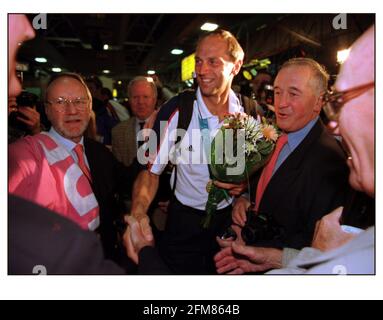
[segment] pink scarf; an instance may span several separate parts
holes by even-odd
[[[10,147],[10,164],[9,191],[13,193],[54,211],[61,215],[66,217],[78,224],[82,228],[88,230],[95,230],[99,225],[99,206],[88,180],[70,154],[54,140],[54,138],[47,133],[42,133],[32,137],[28,137],[16,142],[14,146]]]

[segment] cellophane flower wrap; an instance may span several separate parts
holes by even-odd
[[[209,167],[212,178],[221,182],[239,184],[248,181],[250,176],[256,171],[264,166],[269,159],[275,147],[276,142],[280,134],[278,129],[275,124],[267,122],[264,118],[255,118],[244,113],[236,113],[225,116],[224,123],[212,141]],[[207,186],[207,190],[209,194],[206,206],[206,211],[207,215],[203,222],[203,227],[208,228],[219,203],[226,198],[230,198],[226,190],[215,186],[211,180]],[[242,162],[242,166],[238,165]]]

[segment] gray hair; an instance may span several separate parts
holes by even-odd
[[[157,88],[153,78],[149,77],[141,76],[137,76],[131,80],[128,85],[128,97],[131,98],[131,94],[132,88],[135,83],[141,82],[145,82],[149,84],[151,88],[155,99],[157,99]]]
[[[314,60],[310,58],[292,58],[283,64],[280,70],[292,66],[306,66],[310,68],[312,72],[314,83],[313,88],[316,92],[319,95],[327,91],[328,85],[329,75],[324,67]]]

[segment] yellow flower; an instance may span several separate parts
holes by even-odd
[[[262,129],[262,133],[266,140],[272,141],[271,140],[275,142],[278,138],[278,134],[274,126],[267,124],[268,125],[264,125]]]

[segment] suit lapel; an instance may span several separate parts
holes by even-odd
[[[317,122],[303,140],[298,146],[288,157],[281,165],[274,174],[266,188],[260,204],[261,212],[266,203],[270,203],[271,198],[275,199],[279,196],[275,193],[284,192],[288,189],[291,184],[291,181],[295,179],[299,175],[306,153],[309,152],[310,147],[319,137],[322,133],[324,129],[323,125],[319,119]]]
[[[95,192],[94,187],[98,185],[100,168],[98,166],[98,162],[96,161],[97,157],[94,150],[92,141],[84,136],[84,151],[88,161],[92,178],[91,186],[94,192]]]
[[[131,122],[129,122],[124,139],[126,144],[126,148],[127,152],[126,155],[128,158],[128,162],[132,162],[132,161],[136,155],[137,151],[136,132],[136,123],[137,119],[138,118],[134,117]]]

